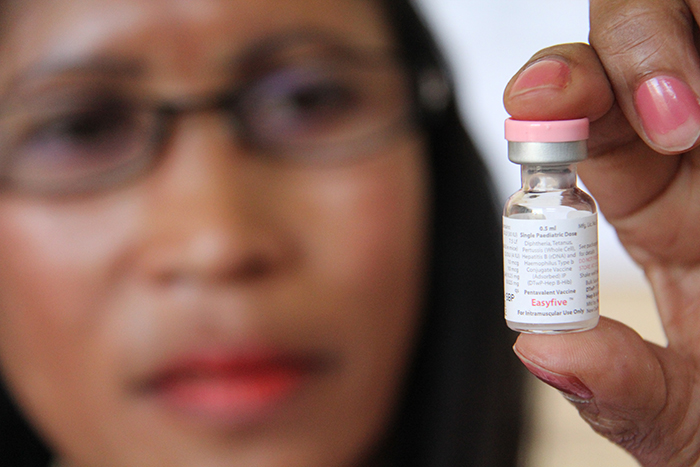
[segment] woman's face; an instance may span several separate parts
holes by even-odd
[[[422,139],[409,131],[397,131],[338,163],[282,161],[239,143],[223,113],[202,109],[177,115],[158,151],[158,163],[139,177],[108,189],[61,195],[6,189],[0,193],[0,362],[9,387],[35,425],[68,464],[79,466],[343,466],[360,464],[387,426],[406,368],[420,312],[424,283],[428,192]],[[331,42],[343,50],[390,49],[394,44],[376,3],[356,0],[36,0],[8,3],[0,41],[0,108],[22,113],[25,99],[41,114],[57,102],[69,107],[91,95],[127,88],[152,100],[179,101],[218,94],[303,61],[314,61]],[[58,123],[34,137],[32,149],[66,149],[51,138],[66,129]],[[286,53],[286,37],[310,37],[300,52]],[[255,57],[269,43],[280,44],[262,62]]]

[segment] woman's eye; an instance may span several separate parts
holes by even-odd
[[[353,80],[327,73],[312,72],[301,70],[292,70],[272,76],[257,85],[248,95],[243,108],[248,124],[255,133],[267,139],[279,139],[334,131],[354,114],[361,105],[362,97]]]
[[[99,146],[123,135],[129,128],[131,119],[125,106],[115,103],[105,103],[91,108],[64,111],[56,113],[35,123],[27,136],[30,144],[60,144],[78,147],[83,146]]]
[[[317,116],[330,114],[346,110],[353,102],[351,90],[340,83],[330,82],[324,82],[322,83],[315,83],[291,90],[289,94],[284,97],[284,104],[286,104],[293,110],[303,113],[313,114]]]
[[[152,129],[148,120],[125,102],[115,99],[92,98],[84,104],[49,106],[25,114],[16,128],[14,143],[7,147],[8,154],[4,154],[9,163],[3,169],[9,173],[3,175],[7,178],[37,182],[78,179],[119,167],[138,157],[148,144]]]

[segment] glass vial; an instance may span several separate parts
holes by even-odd
[[[522,121],[507,119],[505,129],[510,161],[521,165],[522,188],[507,200],[503,214],[505,318],[509,328],[520,332],[537,333],[557,333],[583,331],[595,327],[598,321],[598,245],[597,212],[594,199],[577,187],[576,163],[587,158],[588,119],[557,121]]]

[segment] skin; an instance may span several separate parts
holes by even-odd
[[[655,294],[659,312],[669,343],[663,348],[642,340],[631,328],[605,318],[595,330],[579,334],[552,336],[520,335],[514,350],[530,369],[559,389],[569,387],[568,396],[592,428],[629,451],[644,466],[700,466],[700,247],[697,241],[700,231],[697,197],[700,187],[697,121],[665,138],[649,130],[648,122],[655,117],[639,98],[640,89],[659,77],[672,77],[692,90],[684,104],[695,108],[700,91],[700,62],[694,35],[700,13],[700,1],[654,0],[621,1],[592,0],[590,44],[567,44],[539,51],[516,75],[505,90],[505,106],[514,117],[524,119],[562,119],[588,116],[592,121],[590,147],[591,158],[580,167],[581,176],[632,257],[643,267]],[[560,61],[568,68],[568,78],[546,76],[524,88],[516,82],[531,63],[548,58]],[[667,115],[664,124],[673,129],[675,125]]]
[[[0,359],[6,381],[28,415],[68,466],[299,466],[306,465],[345,466],[364,464],[389,423],[418,323],[424,286],[428,186],[422,137],[408,131],[351,163],[316,168],[267,163],[237,146],[215,113],[200,112],[180,117],[161,155],[161,162],[150,173],[129,184],[104,193],[66,198],[48,198],[7,192],[0,194]],[[215,91],[231,77],[226,64],[260,40],[300,27],[331,33],[348,45],[390,47],[392,38],[376,4],[349,0],[247,1],[36,0],[9,10],[0,48],[0,93],[22,91],[27,70],[55,63],[82,63],[96,56],[139,62],[148,88],[158,97],[189,96]],[[160,366],[183,353],[222,349],[232,353],[261,348],[322,358],[325,365],[309,374],[291,398],[264,416],[245,423],[219,421],[176,412],[143,395],[139,388]]]

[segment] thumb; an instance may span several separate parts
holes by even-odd
[[[646,342],[631,329],[617,322],[602,317],[599,325],[593,330],[581,333],[549,335],[521,334],[514,347],[516,354],[531,373],[548,384],[560,390],[577,408],[582,418],[597,432],[630,452],[644,466],[696,466],[700,457],[700,396],[695,385],[695,368],[691,361],[668,349]]]

